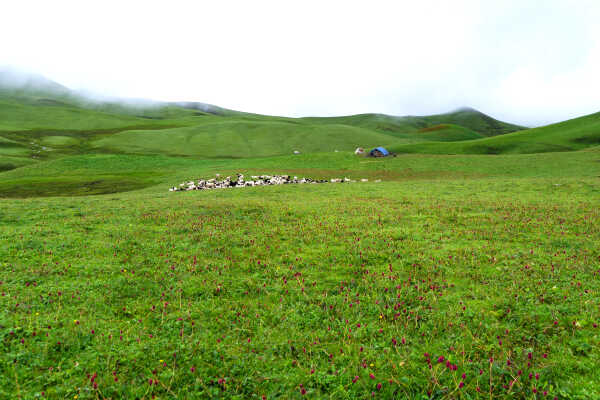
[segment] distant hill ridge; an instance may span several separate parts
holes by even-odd
[[[135,114],[135,110],[175,107],[216,115],[227,116],[238,116],[269,117],[244,112],[231,110],[207,103],[183,101],[177,102],[164,102],[140,99],[124,99],[94,96],[72,90],[40,75],[20,72],[7,68],[0,68],[0,98],[9,96],[25,98],[32,97],[45,104],[62,105],[74,107],[104,110],[121,114]],[[443,114],[427,116],[394,116],[383,114],[362,114],[338,117],[312,117],[300,118],[308,121],[317,122],[339,124],[339,123],[393,133],[413,131],[429,126],[445,123],[459,125],[477,132],[485,136],[492,136],[524,129],[524,127],[499,121],[470,107],[463,107],[452,112]]]
[[[453,143],[438,143],[400,144],[393,146],[393,150],[400,153],[452,154],[494,154],[559,152],[564,151],[576,151],[600,145],[600,113],[593,114],[549,125],[515,132],[500,136],[490,137],[477,140],[471,140]]]
[[[93,98],[37,75],[20,75],[12,70],[0,69],[0,162],[5,170],[30,163],[69,155],[99,152],[138,154],[158,154],[204,158],[231,158],[264,157],[302,152],[321,152],[350,151],[357,147],[385,146],[397,152],[498,154],[508,152],[568,151],[598,146],[596,116],[583,117],[579,122],[568,122],[532,129],[500,121],[473,108],[465,107],[446,113],[427,116],[396,116],[372,113],[333,117],[313,117],[295,118],[261,115],[231,110],[200,102],[161,102],[146,100],[107,98]]]
[[[472,108],[464,107],[463,108],[447,113],[428,116],[394,116],[383,114],[362,114],[338,117],[309,117],[304,119],[309,121],[323,123],[341,123],[371,129],[382,132],[401,138],[405,138],[407,133],[415,132],[421,129],[442,124],[449,124],[458,125],[471,130],[483,136],[495,136],[526,129],[525,127],[500,121]]]

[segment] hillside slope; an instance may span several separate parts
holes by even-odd
[[[539,153],[548,152],[571,151],[594,147],[600,145],[600,112],[589,115],[546,126],[489,138],[450,143],[427,143],[393,146],[392,150],[399,153],[457,154],[494,154],[517,153]]]
[[[115,134],[95,142],[95,147],[106,152],[122,152],[140,154],[162,154],[216,158],[240,158],[290,154],[296,150],[303,152],[332,152],[336,150],[352,150],[358,146],[388,145],[397,141],[393,137],[366,129],[344,125],[323,125],[277,121],[248,121],[240,119],[228,119],[190,127],[148,131],[128,131]]]
[[[500,121],[471,108],[463,108],[453,112],[442,114],[427,116],[393,116],[382,114],[361,114],[348,116],[334,117],[307,117],[302,119],[312,123],[329,124],[343,124],[370,129],[380,132],[399,137],[406,137],[407,134],[442,124],[450,124],[462,126],[483,136],[495,136],[525,129],[524,127]]]
[[[292,118],[245,113],[196,102],[161,103],[146,100],[92,99],[43,77],[35,75],[20,75],[0,70],[0,170],[8,170],[34,162],[78,154],[103,153],[161,154],[213,158],[233,158],[256,157],[289,154],[296,150],[303,152],[327,152],[352,150],[357,147],[397,146],[434,141],[446,142],[470,140],[508,132],[520,128],[494,119],[473,109],[462,109],[446,114],[418,117],[413,116],[399,117],[380,114],[363,114],[350,116],[319,118]]]
[[[415,133],[406,134],[408,136],[425,141],[432,141],[449,142],[479,139],[484,138],[485,136],[465,127],[453,124],[440,124],[429,127],[420,129]]]
[[[422,117],[431,124],[453,124],[462,126],[472,130],[484,136],[496,136],[527,129],[526,127],[521,126],[497,120],[477,110],[466,107],[449,113]]]

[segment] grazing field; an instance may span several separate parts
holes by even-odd
[[[302,118],[302,120],[323,124],[344,124],[361,127],[383,132],[395,136],[405,136],[406,133],[416,132],[425,128],[437,126],[441,124],[446,124],[459,126],[478,133],[483,136],[495,136],[525,129],[524,127],[497,120],[476,110],[469,108],[463,108],[450,113],[427,116],[406,116],[400,117],[381,114],[362,114],[349,116],[335,117],[312,117]]]
[[[27,165],[34,161],[44,161],[77,154],[104,153],[165,155],[201,158],[236,158],[278,156],[298,151],[304,153],[352,150],[358,147],[397,146],[427,142],[447,142],[469,140],[519,131],[523,127],[496,120],[478,111],[467,108],[444,114],[428,116],[408,116],[402,117],[379,114],[366,114],[338,117],[291,118],[243,113],[201,103],[184,102],[164,103],[141,101],[125,103],[92,101],[55,83],[37,77],[37,87],[28,86],[17,89],[0,86],[0,171],[12,169]]]
[[[411,145],[398,145],[391,147],[396,151],[402,153],[451,154],[487,154],[532,153],[572,151],[588,148],[600,144],[600,112],[582,117],[550,125],[478,140],[470,140],[454,143],[422,143]]]
[[[599,397],[600,313],[598,304],[600,259],[600,159],[598,151],[498,156],[404,156],[382,160],[368,160],[341,153],[230,160],[196,160],[157,156],[111,155],[74,156],[3,172],[0,189],[4,197],[15,191],[21,199],[0,199],[0,346],[0,397],[93,398],[366,398],[539,398],[587,399]],[[170,193],[166,188],[183,180],[237,171],[252,173],[287,172],[304,176],[384,179],[381,183],[300,185]],[[80,180],[101,180],[109,175],[113,179],[112,194],[81,197]],[[62,197],[32,197],[25,184],[51,187],[56,176],[65,181]],[[143,182],[144,190],[125,192],[118,179]]]
[[[312,125],[286,121],[274,121],[221,120],[192,127],[146,131],[126,131],[95,142],[96,147],[109,151],[121,150],[130,153],[152,154],[161,153],[171,155],[198,156],[216,158],[225,158],[230,157],[239,158],[289,154],[296,150],[307,152],[345,150],[353,150],[358,146],[368,146],[374,143],[392,143],[396,139],[384,134],[346,125]]]
[[[126,104],[88,101],[51,81],[39,88],[0,91],[0,398],[98,399],[209,398],[256,399],[290,398],[525,399],[600,399],[600,179],[599,114],[529,130],[503,122],[471,109],[423,117],[370,114],[325,118],[285,118],[242,113],[200,103]],[[237,174],[289,174],[317,179],[349,177],[362,183],[290,185],[169,193],[168,188],[185,181]],[[399,155],[381,159],[353,156],[352,149],[382,145]]]

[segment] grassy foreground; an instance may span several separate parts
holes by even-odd
[[[527,131],[470,109],[423,117],[366,114],[327,118],[288,118],[242,113],[200,103],[147,103],[91,102],[56,83],[35,79],[36,84],[0,91],[0,398],[100,399],[247,398],[586,399],[600,398],[600,303],[600,180],[599,113]],[[315,178],[369,178],[369,183],[282,186],[179,193],[167,193],[167,188],[186,180],[239,173],[254,174],[284,173]],[[373,159],[352,156],[351,149],[380,145],[404,154],[395,158]]]
[[[590,399],[600,397],[599,347],[600,195],[600,158],[597,150],[555,154],[496,156],[405,156],[383,160],[366,160],[338,153],[237,160],[197,160],[151,156],[99,155],[70,157],[3,172],[0,190],[26,198],[0,200],[0,397],[5,398],[314,398],[528,398]],[[166,188],[185,179],[240,170],[252,173],[283,172],[308,176],[383,178],[381,183],[266,187],[168,194]],[[73,198],[81,182],[98,181],[113,178],[112,191],[119,191],[118,179],[145,182],[143,190]],[[50,187],[56,175],[66,182],[62,197],[32,198],[53,192],[27,193],[28,184]]]

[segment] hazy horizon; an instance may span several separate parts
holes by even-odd
[[[245,112],[296,117],[381,113],[400,116],[438,114],[469,106],[503,121],[529,126],[546,124],[600,111],[597,95],[600,90],[600,27],[595,23],[600,15],[600,4],[592,1],[549,1],[541,5],[533,1],[509,1],[498,4],[472,0],[449,3],[433,1],[407,5],[375,0],[367,6],[353,1],[319,3],[312,1],[286,3],[267,1],[249,3],[229,1],[203,5],[178,0],[165,5],[149,2],[90,2],[86,4],[70,1],[43,3],[25,1],[8,5],[0,33],[11,38],[0,55],[0,65],[41,75],[71,89],[106,98],[128,98],[161,101],[196,101]]]

